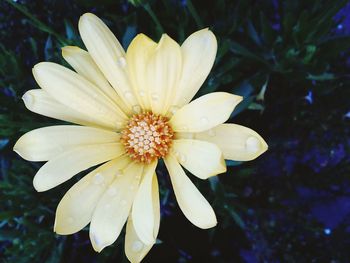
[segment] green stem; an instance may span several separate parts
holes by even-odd
[[[151,8],[151,7],[148,3],[144,5],[143,4],[143,8],[147,11],[146,12],[149,14],[156,25],[158,29],[159,32],[162,33],[164,32],[164,30],[157,17]]]
[[[58,41],[59,41],[61,45],[67,45],[67,41],[61,36],[52,29],[45,24],[29,13],[27,9],[19,4],[14,2],[10,0],[4,0],[11,5],[23,14],[29,18],[33,25],[39,29],[56,37]]]
[[[186,0],[187,6],[188,9],[190,13],[194,19],[196,23],[198,28],[203,28],[204,26],[204,25],[194,6],[193,5],[192,1],[190,0]]]

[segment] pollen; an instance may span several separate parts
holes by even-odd
[[[150,163],[155,160],[167,155],[171,146],[174,133],[168,122],[169,118],[146,111],[145,113],[137,114],[133,115],[129,120],[125,128],[121,134],[121,141],[123,144],[127,153],[133,160],[144,163]]]

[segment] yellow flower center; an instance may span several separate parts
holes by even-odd
[[[121,141],[125,147],[127,154],[134,160],[139,162],[148,163],[165,156],[169,151],[173,139],[174,133],[169,124],[169,118],[149,112],[138,114],[136,114],[131,117],[121,134]]]

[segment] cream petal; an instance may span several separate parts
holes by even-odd
[[[77,147],[61,154],[47,162],[42,166],[34,177],[33,184],[35,189],[40,192],[48,190],[68,180],[78,173],[87,169],[93,166],[110,160],[116,158],[124,153],[124,147],[119,143],[107,143],[109,144],[86,145]]]
[[[202,179],[206,179],[209,177],[216,175],[220,173],[226,172],[226,167],[224,159],[221,150],[215,144],[204,141],[195,140],[187,139],[178,139],[173,141],[173,151],[179,163],[183,166],[190,172],[196,176]]]
[[[110,126],[103,126],[96,124],[92,118],[84,113],[78,112],[60,103],[54,99],[45,91],[41,89],[34,89],[28,91],[24,94],[22,98],[26,107],[31,111],[45,116],[65,121],[83,125],[90,126],[96,126],[108,128]]]
[[[137,105],[137,100],[133,92],[131,84],[128,78],[126,65],[125,52],[115,36],[103,22],[103,21],[93,14],[89,13],[85,13],[79,20],[79,31],[82,39],[89,53],[104,75],[115,90],[125,103],[131,109],[133,105]]]
[[[93,214],[90,226],[90,240],[95,251],[100,252],[107,246],[112,244],[118,237],[127,219],[131,209],[134,198],[138,188],[143,171],[143,166],[134,162],[133,162],[123,170],[123,175],[115,179],[106,192],[101,198]]]
[[[173,104],[180,107],[190,102],[201,86],[207,77],[214,63],[217,50],[217,42],[214,34],[206,28],[193,33],[185,40],[181,47],[183,61],[182,72],[176,96],[173,101]]]
[[[76,46],[66,46],[62,48],[62,55],[65,60],[73,67],[76,72],[91,82],[97,87],[117,105],[121,109],[125,112],[129,114],[129,110],[127,107],[122,101],[118,94],[116,92],[110,85],[88,52]]]
[[[166,114],[169,107],[170,102],[173,98],[173,94],[177,92],[176,88],[180,77],[182,64],[180,47],[177,42],[176,42],[164,33],[157,46],[153,51],[154,51],[150,56],[147,65],[147,86],[149,99],[150,99],[153,112],[159,114]]]
[[[133,225],[137,234],[137,235],[144,244],[149,245],[154,243],[156,238],[153,234],[154,226],[154,217],[152,197],[152,185],[154,173],[156,168],[157,162],[153,162],[153,163],[146,167],[145,166],[144,174],[143,178],[134,200],[131,215],[132,215]]]
[[[125,245],[125,251],[126,255],[130,262],[134,263],[138,263],[142,261],[142,260],[153,246],[153,244],[149,245],[144,244],[139,238],[134,227],[133,223],[132,216],[129,216],[126,228]],[[154,173],[152,183],[152,196],[154,219],[154,226],[153,233],[154,237],[157,237],[159,229],[160,221],[160,209],[159,196],[158,183],[156,174]]]
[[[143,34],[138,34],[132,41],[127,49],[126,58],[130,79],[133,85],[135,93],[142,107],[147,110],[151,110],[151,102],[149,98],[149,93],[148,91],[152,88],[147,86],[147,64],[150,57],[154,52],[158,44],[156,43],[145,35]]]
[[[69,190],[64,196],[57,207],[55,221],[54,230],[57,234],[64,235],[74,234],[84,228],[91,220],[93,212],[100,198],[114,178],[119,175],[118,171],[125,168],[130,162],[130,158],[123,156],[108,162],[94,170],[80,180],[73,186]]]
[[[122,128],[127,118],[127,117],[112,101],[90,82],[73,71],[60,65],[49,62],[42,62],[35,65],[33,69],[33,74],[40,87],[46,91],[56,100],[66,106],[75,110],[75,111],[90,115],[97,124],[112,127]]]
[[[64,152],[73,149],[78,146],[93,144],[100,144],[118,142],[120,138],[120,135],[114,132],[104,130],[96,128],[79,126],[65,125],[61,125],[59,126],[53,126],[36,129],[28,132],[19,138],[14,147],[14,150],[23,158],[30,161],[47,161]]]
[[[228,93],[224,92],[215,92],[202,96],[199,98],[184,106],[176,112],[170,120],[173,130],[177,132],[199,132],[207,130],[212,128],[226,121],[230,116],[230,115],[237,104],[242,101],[242,97]]]
[[[172,154],[168,154],[166,158],[164,158],[165,164],[169,172],[175,195],[178,203],[182,211],[189,221],[198,227],[203,229],[207,229],[215,226],[217,222],[215,214],[212,208],[206,199],[202,195],[198,190],[194,184],[189,179],[180,165]]]
[[[209,131],[195,134],[194,135],[196,139],[210,141],[208,142],[215,143],[220,148],[223,153],[225,159],[228,159],[238,161],[247,161],[255,159],[263,153],[268,149],[268,145],[260,135],[253,130],[249,128],[240,125],[234,124],[221,124]]]

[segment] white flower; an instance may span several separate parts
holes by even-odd
[[[48,62],[38,63],[33,69],[34,76],[41,89],[28,90],[22,98],[28,109],[39,114],[81,125],[61,125],[37,129],[22,135],[13,149],[24,158],[31,161],[47,161],[35,175],[33,183],[36,191],[46,191],[68,180],[78,173],[96,165],[102,164],[79,181],[66,193],[57,208],[54,230],[59,234],[67,235],[77,232],[90,223],[90,239],[95,250],[99,252],[117,239],[126,221],[125,252],[131,262],[140,262],[155,242],[158,233],[160,216],[158,185],[155,169],[159,158],[163,158],[169,173],[178,204],[186,217],[195,225],[204,229],[215,226],[217,222],[214,211],[184,172],[182,166],[198,178],[205,179],[226,171],[224,159],[242,161],[253,160],[267,149],[267,144],[254,130],[235,124],[224,124],[242,97],[223,92],[210,93],[190,102],[205,80],[213,65],[217,49],[217,43],[214,35],[208,28],[198,31],[189,36],[181,46],[164,33],[158,44],[141,33],[134,38],[126,53],[112,33],[102,21],[93,14],[84,14],[79,20],[79,31],[88,52],[76,47],[63,47],[62,53],[65,60],[74,68],[75,72],[57,64]]]

